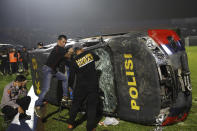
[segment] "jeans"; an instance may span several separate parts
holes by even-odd
[[[38,99],[35,104],[35,106],[41,106],[43,105],[43,101],[46,94],[49,90],[50,89],[50,85],[52,76],[55,76],[57,79],[62,81],[63,94],[64,96],[68,96],[68,80],[66,76],[64,76],[66,75],[60,72],[56,72],[58,73],[53,74],[53,72],[52,68],[48,67],[49,66],[44,65],[42,69],[43,74],[43,78],[42,89],[41,94],[40,94]]]

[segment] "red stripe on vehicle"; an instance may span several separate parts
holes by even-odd
[[[162,126],[168,125],[173,123],[176,122],[177,118],[177,116],[175,117],[167,117],[166,119],[162,124]]]
[[[172,117],[167,117],[166,119],[162,124],[162,126],[164,126],[175,123],[181,121],[185,120],[187,118],[188,114],[187,113],[183,113],[185,114],[179,119],[178,120],[178,116]]]
[[[168,44],[169,42],[167,38],[168,36],[172,36],[176,42],[177,41],[181,39],[179,37],[173,30],[161,29],[156,29],[152,30],[148,30],[148,34],[150,38],[151,37],[158,45],[164,44]]]

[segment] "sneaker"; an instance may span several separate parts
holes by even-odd
[[[31,116],[26,114],[20,114],[19,117],[19,121],[22,120],[31,120]]]
[[[71,131],[74,129],[73,125],[69,124],[68,125],[68,130]]]
[[[66,107],[70,106],[69,105],[69,98],[65,96],[64,95],[61,101],[61,104]]]
[[[40,118],[42,117],[41,107],[35,107],[34,110],[36,116]]]
[[[68,97],[67,96],[63,96],[62,98],[62,102],[66,102],[68,99]]]

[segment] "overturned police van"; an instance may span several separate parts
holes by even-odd
[[[102,106],[103,114],[107,116],[114,116],[123,120],[148,125],[158,124],[163,126],[175,123],[186,119],[192,104],[192,98],[190,77],[190,73],[188,65],[187,55],[185,49],[184,44],[176,33],[171,30],[149,30],[147,31],[133,32],[109,35],[104,35],[100,37],[92,37],[79,40],[82,43],[85,50],[91,50],[100,57],[100,60],[96,62],[96,68],[100,71],[99,80],[99,87],[102,93],[100,97],[102,101]],[[35,50],[30,53],[31,61],[31,71],[35,94],[40,94],[42,82],[42,77],[41,68],[45,63],[47,57],[55,44],[51,44],[42,49]],[[61,81],[59,81],[55,78],[52,78],[51,87],[45,99],[50,103],[54,105],[59,105],[62,95]],[[71,45],[76,43],[75,40],[69,40],[67,46]],[[64,69],[60,69],[64,73]],[[66,67],[59,67],[62,68]]]

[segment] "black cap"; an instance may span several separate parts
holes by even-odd
[[[72,48],[73,48],[74,51],[76,51],[83,48],[82,43],[75,43]]]
[[[44,43],[40,42],[36,45],[41,46],[43,46],[43,44]]]
[[[17,75],[15,81],[22,82],[26,80],[26,77],[23,75]]]

